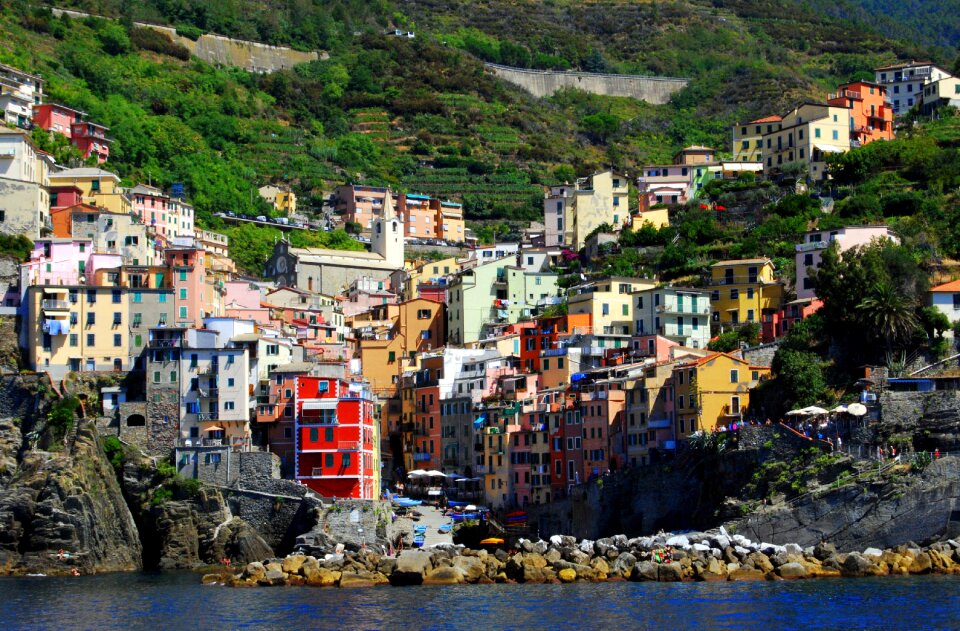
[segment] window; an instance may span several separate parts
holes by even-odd
[[[185,306],[183,306],[179,308],[179,317],[182,321],[188,318],[188,308]],[[161,318],[165,316],[165,314],[161,314]]]
[[[351,454],[349,453],[343,453],[342,456],[342,467],[345,468],[350,467],[351,463]]]
[[[76,334],[70,334],[69,339],[69,345],[72,347],[77,347],[78,345],[78,335]]]
[[[734,300],[739,298],[739,290],[737,289],[731,289],[730,292],[730,299]]]
[[[740,402],[740,397],[738,396],[731,397],[730,412],[731,415],[738,415],[741,413]]]
[[[110,293],[112,293],[112,302],[113,304],[117,304],[121,303],[121,292],[117,290],[114,290]]]
[[[94,312],[88,312],[86,322],[88,326],[91,326],[95,324],[96,320],[96,313]]]
[[[188,290],[185,288],[181,288],[179,291],[179,296],[180,300],[187,300],[188,298]]]
[[[114,312],[113,317],[113,326],[117,326],[122,324],[122,313],[120,312]]]
[[[235,408],[235,402],[233,401],[226,401],[224,404],[224,410],[234,410]]]
[[[153,383],[160,383],[161,375],[160,371],[154,371],[153,374]]]
[[[96,302],[96,290],[87,290],[87,300],[88,304],[95,304]]]
[[[113,339],[113,343],[114,347],[121,347],[122,345],[122,335],[118,334],[114,334]]]
[[[166,293],[160,293],[159,296],[159,303],[164,304],[162,303],[166,303],[167,296]]]
[[[960,293],[954,293],[952,296],[953,309],[956,310],[960,310]]]
[[[396,360],[396,355],[395,351],[389,351],[388,354],[388,363],[394,363]]]
[[[739,372],[737,369],[734,369],[730,370],[730,383],[739,383]]]
[[[610,314],[610,311],[609,304],[605,303],[603,304],[602,305],[602,315],[606,316]]]
[[[93,334],[87,334],[87,346],[95,346],[95,335]]]
[[[187,281],[187,271],[185,270],[180,270],[179,273],[179,280],[182,281]]]
[[[747,299],[753,299],[754,297],[754,289],[751,287],[746,290]]]
[[[417,312],[417,319],[427,319],[431,318],[432,314],[432,309],[419,309]]]
[[[678,409],[683,409],[685,406],[685,399],[684,395],[679,395],[677,398],[677,405]]]
[[[334,468],[334,454],[328,453],[325,454],[324,463],[326,468]]]
[[[839,134],[838,130],[833,130],[832,133],[832,139],[834,140],[838,140],[839,136]]]

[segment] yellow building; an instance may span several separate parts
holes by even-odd
[[[760,323],[764,313],[778,311],[782,305],[784,294],[783,283],[775,279],[775,271],[772,261],[766,258],[721,261],[711,266],[710,276],[706,281],[711,291],[711,321],[714,327],[720,330],[736,328],[745,323]]]
[[[646,224],[650,224],[657,229],[670,226],[668,208],[664,206],[662,207],[654,207],[650,209],[641,211],[631,216],[631,229],[637,231]]]
[[[762,158],[763,138],[764,134],[771,134],[779,129],[782,121],[782,117],[774,115],[762,118],[745,123],[737,123],[733,125],[732,134],[732,150],[734,162],[760,162]]]
[[[573,204],[568,206],[568,216],[565,222],[571,237],[564,242],[573,244],[576,250],[583,248],[588,235],[604,223],[616,226],[622,225],[629,217],[628,188],[628,177],[610,170],[594,174],[589,178],[578,180],[574,196]]]
[[[750,402],[750,391],[769,375],[770,367],[752,366],[746,361],[725,353],[716,353],[690,362],[677,363],[673,370],[675,425],[674,429],[677,440],[683,440],[698,431],[713,431],[719,427],[741,422],[748,417]]]
[[[597,335],[632,335],[634,328],[632,293],[656,287],[656,280],[622,277],[612,277],[607,279],[592,282],[572,288],[568,300],[568,311],[569,315],[580,314],[592,314],[592,334]]]
[[[824,104],[804,103],[785,115],[778,128],[763,135],[762,159],[766,175],[782,170],[785,165],[792,163],[800,164],[807,168],[811,178],[817,180],[826,179],[825,155],[833,153],[842,153],[850,150],[851,110],[845,107],[837,107]]]
[[[434,282],[442,279],[444,283],[448,277],[456,274],[461,270],[461,266],[456,257],[451,257],[435,261],[428,261],[416,263],[413,267],[405,270],[399,270],[393,273],[390,278],[392,290],[397,293],[401,300],[411,300],[419,297],[418,290],[420,284]]]
[[[266,185],[258,189],[260,196],[277,210],[288,215],[296,213],[297,205],[296,195],[292,191],[286,190],[270,185]]]
[[[46,285],[28,287],[26,294],[27,303],[22,335],[28,367],[33,370],[50,372],[56,380],[73,371],[127,371],[131,369],[129,346],[130,331],[128,293],[125,287],[61,286]]]
[[[131,212],[131,202],[120,187],[120,179],[117,175],[98,168],[76,168],[49,174],[49,183],[51,188],[62,186],[74,186],[80,189],[82,197],[82,203],[98,207],[112,213],[126,214]]]

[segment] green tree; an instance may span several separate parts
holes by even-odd
[[[875,331],[885,343],[888,352],[892,352],[894,347],[907,341],[918,326],[915,302],[905,298],[893,285],[885,281],[877,281],[870,289],[868,294],[860,303],[857,308],[862,311],[861,318],[864,322],[875,327]]]
[[[929,306],[921,308],[919,316],[920,324],[930,340],[943,337],[944,332],[951,330],[953,325],[948,317],[941,311],[935,307]]]
[[[129,52],[131,45],[129,36],[125,28],[119,24],[110,22],[103,25],[100,30],[97,37],[100,41],[104,51],[111,55],[119,55]]]
[[[803,407],[816,403],[822,399],[826,391],[826,382],[823,363],[817,355],[811,352],[785,348],[780,348],[775,355],[771,367],[780,390],[784,406],[788,408]]]
[[[617,116],[606,112],[600,112],[584,117],[581,122],[581,128],[586,135],[593,141],[597,143],[605,143],[620,129],[621,121]]]

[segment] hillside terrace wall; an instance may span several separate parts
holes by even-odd
[[[561,88],[574,88],[595,94],[610,96],[632,97],[653,104],[666,104],[672,95],[685,87],[688,83],[688,79],[663,77],[602,74],[579,72],[570,72],[531,70],[486,63],[485,67],[504,80],[522,88],[539,98],[551,95]]]

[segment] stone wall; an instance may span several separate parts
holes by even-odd
[[[178,35],[174,28],[158,25],[139,22],[135,22],[135,26],[157,30],[169,35],[173,41],[186,47],[192,55],[214,64],[239,67],[252,72],[268,73],[291,67],[297,64],[329,58],[327,52],[305,51],[297,51],[289,48],[269,45],[245,40],[239,40],[212,34],[203,34],[196,42],[188,38]],[[83,18],[91,15],[83,12],[52,8],[53,13],[58,16],[65,14],[73,18]]]
[[[684,88],[689,83],[687,79],[676,78],[599,74],[580,72],[564,72],[521,69],[486,63],[485,67],[503,80],[523,88],[538,98],[548,96],[562,88],[574,88],[599,95],[631,97],[654,104],[663,104],[668,102],[672,94]]]
[[[743,359],[753,366],[763,366],[768,367],[772,365],[773,358],[780,345],[780,341],[776,341],[765,344],[762,344],[742,351]]]
[[[939,449],[943,451],[953,451],[960,450],[960,391],[906,392],[883,391],[879,397],[880,411],[880,421],[875,427],[876,439],[886,443],[909,437],[913,449],[917,451]]]

